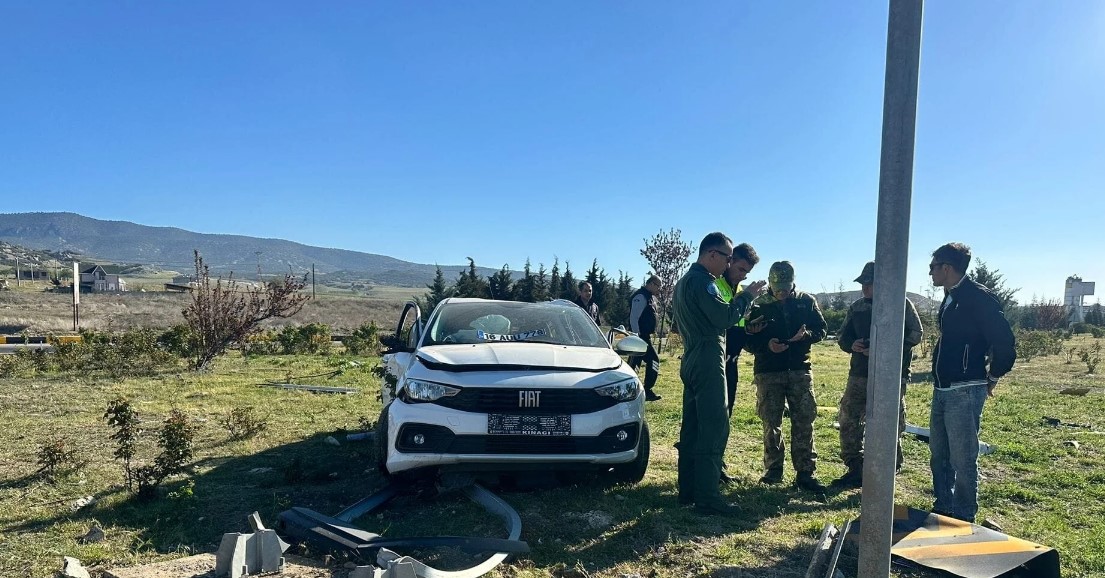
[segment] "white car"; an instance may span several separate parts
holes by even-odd
[[[586,312],[567,300],[533,303],[450,297],[438,304],[424,325],[417,304],[407,303],[394,336],[384,340],[390,349],[384,356],[383,405],[376,435],[380,468],[385,475],[432,476],[444,472],[503,472],[525,470],[595,470],[609,473],[616,481],[637,482],[643,478],[649,459],[649,433],[645,418],[642,386],[635,371],[618,355],[644,353],[646,342],[634,336],[624,337],[614,349]]]

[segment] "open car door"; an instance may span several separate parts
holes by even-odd
[[[394,397],[396,384],[401,381],[407,370],[413,360],[414,352],[422,336],[424,329],[421,310],[414,300],[406,303],[400,317],[394,334],[384,338],[384,344],[387,348],[382,358],[385,370],[381,393],[382,403],[386,406]]]

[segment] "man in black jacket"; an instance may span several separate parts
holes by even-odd
[[[631,330],[647,342],[648,347],[644,356],[630,357],[630,365],[635,371],[642,360],[645,364],[645,374],[644,385],[646,401],[656,401],[663,398],[653,391],[659,372],[659,357],[650,340],[657,329],[656,298],[662,288],[662,281],[655,275],[651,275],[642,288],[638,289],[631,297],[630,312],[630,320]]]
[[[575,304],[586,311],[596,324],[601,325],[601,320],[598,305],[593,300],[593,289],[591,285],[588,281],[581,281],[578,285],[579,295],[574,301]]]
[[[789,408],[791,427],[791,459],[797,474],[795,485],[805,491],[824,493],[826,489],[815,477],[817,455],[814,447],[813,426],[817,410],[812,384],[810,346],[826,337],[826,323],[816,301],[811,295],[798,291],[794,284],[794,267],[787,261],[772,263],[769,272],[770,293],[760,296],[754,303],[748,315],[746,350],[754,354],[754,380],[757,396],[757,413],[763,422],[764,474],[760,481],[766,484],[782,483],[785,448],[781,428],[785,406]]]
[[[930,413],[930,461],[935,499],[934,512],[973,522],[977,514],[978,452],[981,415],[986,398],[992,395],[998,379],[1012,369],[1016,357],[1014,336],[996,297],[989,289],[966,276],[971,257],[970,247],[960,243],[949,243],[933,251],[928,271],[934,285],[944,287],[945,294],[938,316],[940,338],[932,354],[932,372],[935,386]]]

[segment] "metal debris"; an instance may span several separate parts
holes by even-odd
[[[249,534],[235,533],[224,534],[216,556],[215,577],[239,578],[260,573],[281,571],[284,565],[283,554],[290,546],[278,537],[275,530],[267,529],[262,524],[258,513],[254,512],[247,518],[254,532]]]
[[[67,556],[63,560],[63,567],[61,571],[63,577],[68,578],[90,578],[89,572],[84,568],[79,559]]]
[[[914,435],[928,443],[930,435],[930,431],[929,428],[921,427],[911,424],[907,424],[905,427],[905,432]],[[987,443],[980,440],[979,443],[979,455],[988,455],[994,452],[994,447]]]

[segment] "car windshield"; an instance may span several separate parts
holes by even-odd
[[[559,345],[608,348],[609,344],[584,310],[568,302],[553,302],[535,303],[490,301],[450,302],[441,305],[431,320],[423,345],[493,343],[547,343]]]

